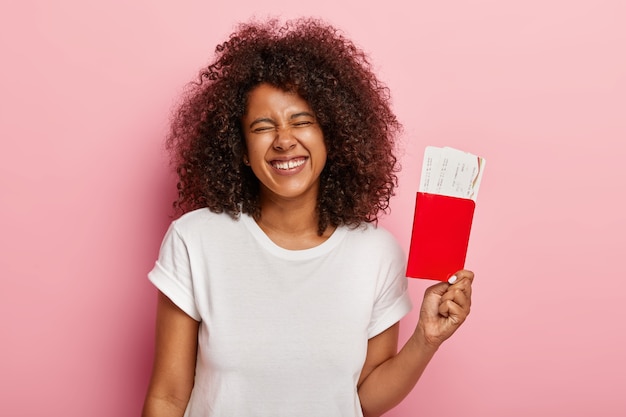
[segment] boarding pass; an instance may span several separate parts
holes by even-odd
[[[427,146],[425,150],[419,189],[420,192],[470,199],[476,201],[486,161],[482,157],[450,147],[441,147]]]

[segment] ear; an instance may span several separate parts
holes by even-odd
[[[243,158],[243,161],[244,165],[249,166],[250,166],[250,164],[247,154],[244,154],[242,160]]]

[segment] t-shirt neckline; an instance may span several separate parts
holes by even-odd
[[[347,232],[346,227],[338,226],[327,240],[318,245],[311,248],[299,250],[292,250],[281,247],[271,240],[267,235],[250,215],[242,213],[240,217],[243,223],[254,237],[261,245],[265,249],[276,256],[287,259],[298,260],[311,259],[328,253],[339,244]]]

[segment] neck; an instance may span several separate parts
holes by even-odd
[[[318,223],[319,217],[316,210],[316,200],[298,201],[278,201],[268,198],[262,198],[261,203],[261,216],[257,221],[258,225],[274,243],[286,249],[298,250],[311,248],[320,244],[327,240],[334,230],[334,228],[327,228],[321,236],[318,233]]]

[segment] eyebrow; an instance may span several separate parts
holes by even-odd
[[[292,120],[299,117],[310,117],[315,118],[315,117],[312,113],[305,111],[297,113],[296,113],[290,116],[290,120]]]
[[[301,117],[310,117],[315,119],[315,116],[311,113],[307,111],[302,111],[304,112],[300,112],[292,114],[289,118],[289,120],[292,120]],[[251,128],[257,124],[262,123],[269,123],[275,125],[275,121],[270,118],[259,118],[257,119],[256,119],[250,123],[249,128]]]

